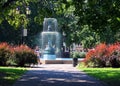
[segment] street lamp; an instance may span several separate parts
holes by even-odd
[[[28,29],[24,28],[24,17],[22,20],[22,25],[21,38],[21,43],[24,44],[24,37],[28,36],[27,35],[27,30]],[[31,14],[31,11],[28,6],[24,6],[25,10],[25,12],[22,11],[26,16],[27,16]],[[19,11],[21,11],[20,8],[21,7],[17,7],[16,10],[16,14],[21,14],[21,12]]]
[[[31,14],[31,11],[28,6],[26,7],[25,5],[26,10],[25,14],[27,15]],[[17,7],[16,10],[16,14],[20,14],[20,7]]]
[[[26,14],[29,15],[31,14],[31,9],[30,11],[29,7],[26,7]]]

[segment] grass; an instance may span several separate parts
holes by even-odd
[[[27,70],[24,68],[8,67],[0,67],[0,86],[12,86],[15,81],[20,78],[21,75],[24,74]]]
[[[120,86],[120,68],[83,68],[79,67],[77,68],[85,72],[89,75],[94,77],[102,81],[103,81],[109,85],[107,86]]]

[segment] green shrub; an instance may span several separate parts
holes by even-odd
[[[73,52],[71,55],[71,57],[76,58],[85,58],[85,54],[87,53],[83,52]]]
[[[6,64],[9,66],[13,66],[17,65],[16,62],[16,60],[14,52],[11,52],[8,59],[7,58]]]
[[[94,57],[90,59],[89,60],[87,64],[87,67],[105,67],[105,62],[98,58],[94,58]]]
[[[72,57],[75,58],[80,58],[80,56],[78,52],[73,52]]]
[[[83,52],[79,52],[80,58],[85,58],[86,52],[82,51]]]

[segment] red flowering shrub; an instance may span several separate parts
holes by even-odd
[[[34,51],[27,46],[25,45],[19,45],[21,46],[14,47],[15,56],[16,58],[16,62],[18,66],[24,66],[26,64],[36,63],[37,62],[36,59],[37,58],[35,54],[34,55]]]
[[[85,62],[86,66],[91,67],[101,67],[105,66],[105,62],[104,57],[106,51],[106,47],[107,47],[105,43],[102,43],[100,44],[95,47],[95,49],[90,50],[86,55]]]
[[[7,43],[0,43],[0,66],[7,65],[13,65],[24,66],[25,64],[29,64],[34,63],[34,65],[37,61],[36,62],[37,58],[36,60],[37,56],[33,53],[35,52],[27,46],[25,45],[16,46],[16,47],[8,45]]]
[[[108,51],[109,53],[109,57],[108,55],[109,59],[108,61],[110,66],[113,67],[120,67],[120,44],[118,43],[116,43],[114,44],[110,46],[109,47]]]
[[[102,44],[97,45],[94,50],[90,50],[86,55],[85,61],[84,61],[86,66],[91,67],[104,67],[108,66],[115,67],[120,67],[120,43],[110,44],[112,45],[107,45],[104,43],[100,43]]]
[[[8,44],[6,43],[0,43],[0,66],[7,65],[7,63],[6,63],[9,58],[11,55],[10,48]]]

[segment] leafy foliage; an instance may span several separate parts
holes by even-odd
[[[0,33],[1,33],[0,36],[1,37],[0,40],[1,42],[6,41],[10,43],[17,44],[21,44],[23,40],[27,45],[28,45],[32,47],[36,45],[36,44],[40,44],[39,41],[40,37],[38,36],[42,30],[42,26],[44,18],[55,17],[58,19],[60,30],[62,27],[64,23],[65,25],[67,18],[66,17],[67,13],[65,8],[68,8],[69,6],[65,4],[64,3],[62,0],[61,1],[49,0],[50,1],[43,0],[39,1],[39,0],[20,0],[5,0],[7,1],[2,0],[0,4],[1,4],[0,9],[0,30],[1,28]],[[25,27],[28,31],[28,33],[27,37],[23,37],[22,32],[22,31]],[[27,5],[30,9],[31,10],[31,14],[29,15],[26,14],[26,9]],[[16,8],[18,8],[20,12],[17,15]],[[7,30],[7,35],[4,35],[3,32],[4,34]],[[69,13],[70,15],[70,10]],[[65,16],[64,14],[65,11]],[[10,35],[13,34],[15,35]],[[65,19],[65,23],[64,21]],[[37,37],[38,39],[36,39]]]
[[[85,54],[87,54],[83,51],[81,52],[73,52],[71,55],[71,57],[76,58],[85,58]]]
[[[24,41],[27,45],[32,47],[37,44],[41,44],[39,42],[40,37],[38,36],[42,30],[42,25],[44,18],[55,17],[58,21],[59,30],[62,35],[63,31],[66,34],[65,39],[67,46],[69,46],[73,43],[82,43],[83,47],[86,48],[90,48],[101,42],[106,42],[107,44],[117,42],[115,41],[120,41],[120,25],[119,27],[120,21],[120,17],[119,19],[120,13],[119,7],[120,3],[119,0],[109,0],[104,1],[98,0],[97,1],[93,0],[58,0],[31,0],[5,0],[1,0],[0,5],[0,41],[2,42],[6,41],[10,43],[17,44],[21,44],[21,42],[24,38]],[[27,37],[22,37],[22,29],[25,28],[29,31]],[[30,8],[31,12],[30,16],[26,14],[26,9],[24,9],[28,6]],[[20,8],[20,14],[16,14],[16,8]],[[6,33],[7,30],[7,34],[5,35],[2,33]]]
[[[118,33],[117,32],[120,28],[118,24],[120,23],[118,17],[120,13],[119,8],[119,4],[120,4],[118,0],[111,0],[107,1],[109,0],[104,1],[98,0],[97,1],[93,0],[85,0],[77,1],[79,0],[74,0],[73,3],[75,7],[74,15],[79,16],[79,20],[77,24],[79,24],[82,29],[84,29],[83,25],[88,25],[88,26],[90,30],[90,31],[95,32],[99,35],[100,41],[100,42],[113,43],[117,40],[119,39],[114,36]]]

